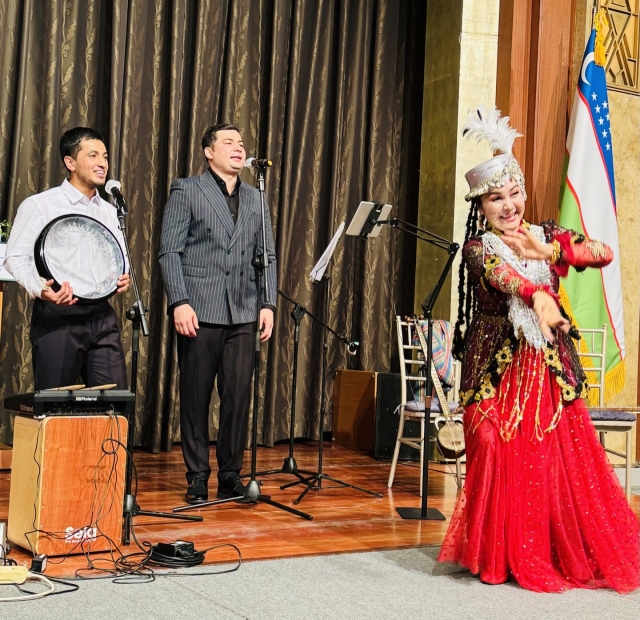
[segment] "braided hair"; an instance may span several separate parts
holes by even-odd
[[[475,294],[466,277],[466,267],[464,259],[460,263],[459,269],[458,292],[458,309],[457,318],[454,331],[453,346],[453,354],[456,359],[461,360],[463,356],[466,331],[471,321],[472,316],[476,308],[476,301]],[[469,239],[477,234],[478,230],[479,211],[481,204],[481,199],[477,197],[472,200],[470,209],[466,224],[465,238],[464,242],[465,246]]]

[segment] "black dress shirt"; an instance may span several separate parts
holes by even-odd
[[[235,224],[236,224],[239,210],[239,188],[241,181],[239,177],[237,177],[235,187],[230,195],[228,191],[226,182],[215,172],[209,167],[208,169],[217,184],[220,188],[225,198]]]

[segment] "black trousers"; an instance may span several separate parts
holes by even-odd
[[[209,463],[209,408],[215,379],[220,399],[220,419],[216,451],[218,467],[218,479],[222,481],[241,470],[247,430],[255,346],[255,323],[235,325],[214,325],[201,323],[195,338],[177,334],[178,361],[180,372],[180,418],[182,449],[187,471],[187,479],[190,483],[197,472],[209,478],[211,471]]]
[[[96,386],[115,382],[120,389],[128,389],[125,360],[116,315],[107,301],[91,306],[63,306],[37,299],[34,302],[31,323],[31,339],[35,389],[39,390],[75,384],[79,379],[87,386]]]

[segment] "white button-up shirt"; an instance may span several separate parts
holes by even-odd
[[[40,297],[45,283],[44,278],[40,277],[35,264],[34,253],[35,244],[41,232],[48,223],[61,215],[75,214],[89,216],[99,221],[113,233],[124,251],[124,241],[117,217],[117,211],[111,204],[103,200],[97,191],[92,198],[88,198],[65,179],[61,186],[53,188],[25,199],[20,205],[10,233],[5,258],[5,267],[18,283],[23,286],[31,297]],[[83,260],[79,254],[78,260]],[[125,268],[128,272],[128,262]]]

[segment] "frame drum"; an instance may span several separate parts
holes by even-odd
[[[62,283],[68,281],[79,304],[91,304],[98,303],[111,297],[117,291],[117,280],[125,271],[125,262],[123,252],[114,234],[100,222],[88,216],[70,214],[61,216],[53,220],[41,231],[34,248],[34,258],[39,275],[48,281],[53,279],[53,291],[59,291]]]

